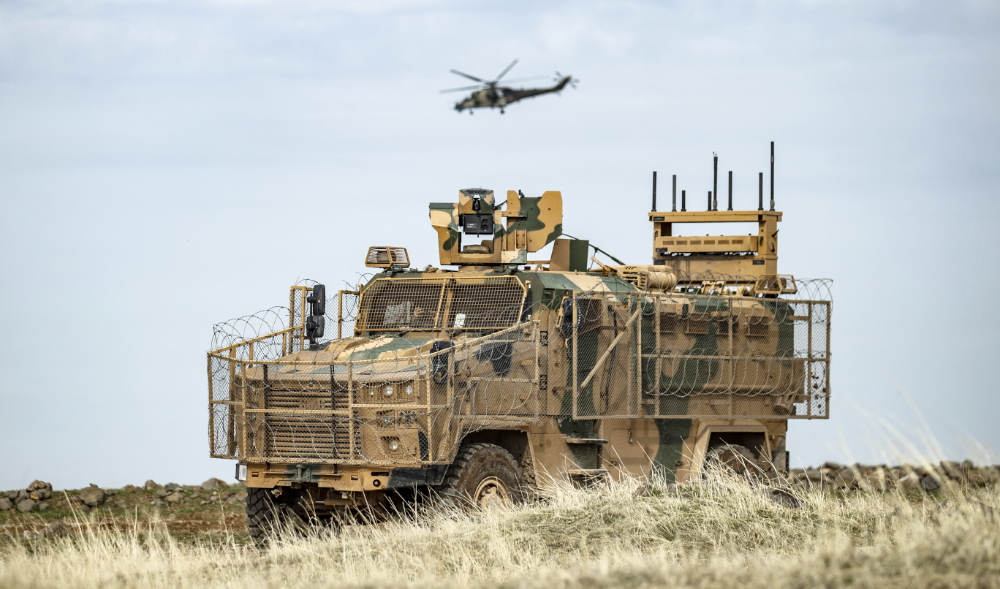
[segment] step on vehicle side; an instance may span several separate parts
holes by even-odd
[[[247,484],[250,532],[259,542],[283,515],[336,520],[346,513],[378,507],[399,491],[425,488],[458,505],[484,506],[517,501],[553,478],[567,477],[580,482],[634,475],[680,482],[701,478],[707,460],[746,457],[762,468],[787,470],[786,429],[789,420],[829,418],[830,281],[801,281],[777,272],[777,228],[782,212],[764,209],[762,194],[756,211],[728,210],[687,211],[684,196],[680,210],[658,211],[653,190],[653,265],[603,264],[589,257],[589,241],[562,235],[562,194],[550,190],[535,198],[508,190],[504,207],[489,189],[461,189],[457,203],[430,203],[430,219],[438,240],[441,268],[411,269],[405,248],[373,245],[366,254],[366,265],[380,271],[356,289],[329,296],[321,283],[291,286],[288,309],[276,309],[216,326],[213,350],[208,353],[210,453],[214,457],[237,460],[237,478]],[[679,236],[674,230],[684,224],[755,223],[759,232],[743,236]],[[552,256],[541,261],[527,257],[550,243]]]

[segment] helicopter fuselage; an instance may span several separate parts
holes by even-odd
[[[549,93],[559,93],[573,78],[567,75],[562,77],[556,84],[550,87],[516,89],[504,86],[492,86],[475,91],[455,104],[455,110],[459,112],[479,108],[499,108],[502,114],[505,107],[514,102],[527,98]]]

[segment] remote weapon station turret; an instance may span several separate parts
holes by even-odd
[[[461,189],[456,202],[430,203],[430,221],[437,237],[441,268],[412,269],[404,247],[370,246],[364,261],[378,272],[357,287],[329,296],[322,284],[310,283],[291,286],[288,308],[217,325],[213,350],[208,353],[210,455],[237,460],[237,478],[248,486],[247,514],[250,532],[259,542],[282,513],[322,518],[378,505],[403,490],[432,489],[440,496],[471,505],[519,501],[529,489],[557,477],[580,481],[627,475],[656,476],[679,482],[700,479],[708,462],[766,471],[787,469],[786,430],[790,419],[824,419],[829,416],[830,304],[827,281],[802,281],[778,272],[777,227],[783,213],[774,209],[772,144],[770,207],[764,208],[762,173],[756,210],[733,210],[731,171],[728,207],[719,211],[715,172],[706,210],[688,210],[686,190],[681,192],[679,209],[674,175],[670,211],[658,208],[653,172],[652,265],[605,264],[590,257],[591,243],[562,234],[562,193],[550,190],[534,198],[509,190],[502,205],[490,189]],[[748,235],[683,236],[677,230],[688,224],[755,224],[757,231]],[[551,244],[550,255],[540,260],[531,256]]]

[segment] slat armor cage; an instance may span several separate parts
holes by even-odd
[[[419,465],[450,462],[463,432],[482,428],[537,421],[543,413],[537,393],[539,378],[539,331],[535,322],[529,321],[432,352],[418,354],[394,353],[371,359],[325,362],[302,360],[241,360],[224,350],[209,354],[212,419],[210,430],[212,455],[261,462]]]
[[[531,307],[525,285],[516,276],[428,277],[419,278],[387,277],[374,279],[361,291],[359,302],[338,306],[359,310],[352,335],[320,344],[319,351],[308,350],[303,338],[304,301],[310,286],[293,287],[289,312],[272,310],[243,321],[242,339],[227,331],[208,355],[210,455],[253,462],[414,466],[451,463],[462,438],[471,430],[520,428],[546,418],[694,418],[821,419],[829,417],[830,299],[812,295],[829,290],[799,281],[799,297],[770,298],[687,292],[651,292],[566,291],[564,297]],[[338,347],[349,352],[323,356],[322,350]],[[268,318],[278,325],[267,333]]]
[[[746,418],[763,419],[828,418],[829,401],[829,340],[830,300],[799,300],[671,293],[576,293],[565,302],[570,305],[571,325],[562,329],[571,338],[570,371],[573,419],[654,417],[659,418]]]

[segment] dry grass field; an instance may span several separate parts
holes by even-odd
[[[204,587],[208,586],[483,587],[586,587],[861,586],[968,587],[1000,586],[1000,493],[995,487],[973,488],[950,483],[935,492],[792,490],[797,507],[775,501],[766,490],[720,476],[698,485],[675,487],[629,481],[580,490],[561,484],[538,503],[471,514],[429,509],[414,519],[317,531],[306,537],[283,536],[264,552],[251,547],[237,522],[240,506],[218,494],[215,504],[205,498],[186,510],[123,508],[71,514],[67,533],[45,537],[8,526],[0,546],[0,587]],[[193,529],[177,523],[199,521]]]

